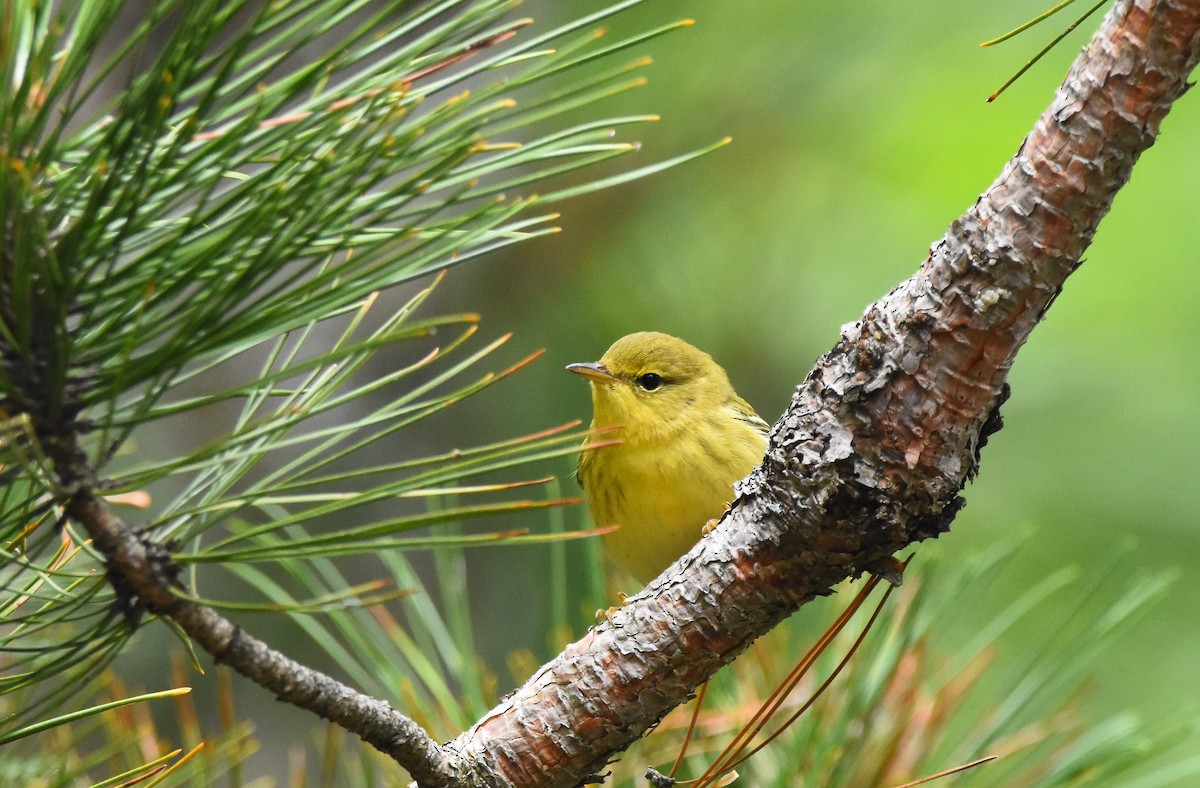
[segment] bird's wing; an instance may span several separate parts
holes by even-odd
[[[584,450],[580,454],[576,468],[573,473],[575,479],[581,489],[585,487],[584,482],[584,476],[588,473],[587,468],[590,464],[592,460],[592,452]]]
[[[728,404],[737,419],[748,424],[765,437],[769,434],[770,425],[761,418],[747,402],[739,397],[734,397]]]

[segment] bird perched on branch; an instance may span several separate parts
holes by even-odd
[[[582,452],[576,476],[583,487],[596,526],[619,525],[619,529],[603,537],[608,555],[640,582],[651,580],[695,543],[707,523],[720,517],[734,496],[733,484],[746,476],[762,460],[767,444],[768,426],[734,390],[724,369],[708,354],[675,337],[657,332],[638,332],[617,340],[597,362],[569,364],[567,369],[590,380],[593,400],[593,429],[611,427],[613,441]]]

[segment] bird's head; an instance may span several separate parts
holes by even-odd
[[[708,354],[673,336],[656,332],[640,332],[625,336],[614,343],[598,362],[570,364],[567,369],[588,379],[592,385],[595,426],[622,425],[622,438],[627,442],[678,431],[703,414],[711,413],[735,395],[725,372]]]

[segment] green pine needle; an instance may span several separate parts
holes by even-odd
[[[1089,17],[1106,4],[1109,0],[1099,0],[1065,29],[1057,35],[1032,58],[986,99],[989,103],[994,101],[1044,56]],[[1076,0],[1064,0],[1057,5],[1040,15],[1003,35],[980,44],[981,47],[993,46],[1009,39],[1043,21],[1074,2]]]

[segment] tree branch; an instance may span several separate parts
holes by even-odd
[[[47,442],[47,452],[54,462],[65,496],[63,504],[66,515],[83,527],[106,560],[109,575],[129,620],[135,618],[142,609],[171,619],[213,658],[275,694],[278,700],[303,708],[338,724],[397,761],[424,785],[450,785],[462,771],[416,722],[392,709],[388,703],[360,693],[325,674],[300,664],[246,632],[210,607],[175,596],[177,566],[163,547],[141,537],[113,513],[107,502],[96,494],[92,473],[82,448],[70,438]]]
[[[1017,153],[994,184],[933,248],[917,273],[867,310],[816,365],[773,430],[766,460],[740,488],[740,496],[717,529],[613,617],[567,649],[449,746],[497,776],[497,785],[573,786],[601,769],[751,642],[812,598],[830,593],[834,584],[867,571],[892,572],[895,551],[945,531],[962,504],[959,493],[977,467],[978,453],[989,431],[1000,426],[996,411],[1006,394],[1005,380],[1014,356],[1060,291],[1140,154],[1153,143],[1164,114],[1185,91],[1200,48],[1200,0],[1123,0],[1108,16]]]

